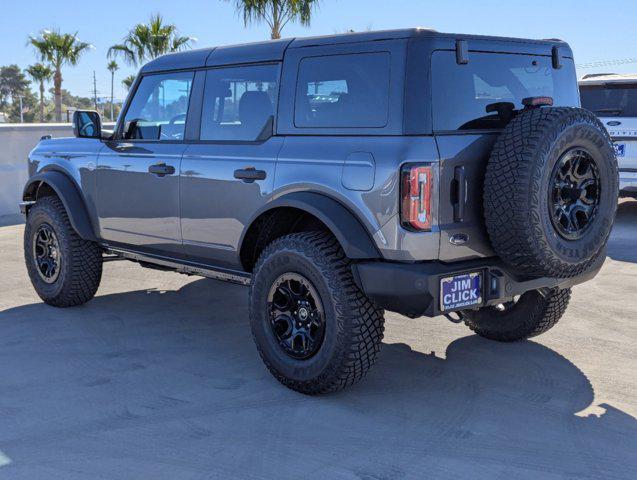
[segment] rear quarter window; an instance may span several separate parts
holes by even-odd
[[[435,51],[432,56],[432,88],[433,122],[434,130],[440,131],[502,129],[510,119],[506,114],[506,110],[518,110],[523,108],[522,100],[527,97],[547,96],[552,97],[556,106],[578,106],[579,102],[576,77],[572,60],[563,57],[563,68],[557,69],[552,68],[552,59],[548,56],[471,52],[468,64],[458,65],[454,51]]]
[[[295,102],[294,123],[297,128],[381,128],[387,126],[389,109],[390,63],[390,54],[386,51],[372,53],[348,54],[304,58],[300,60]]]

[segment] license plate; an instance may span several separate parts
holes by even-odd
[[[617,157],[624,157],[625,155],[625,144],[621,144],[616,143],[612,145],[614,146],[615,154]]]
[[[442,278],[440,281],[440,310],[445,311],[473,306],[482,304],[482,274],[478,272],[475,272]]]

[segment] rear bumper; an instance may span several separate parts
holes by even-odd
[[[515,273],[497,258],[482,259],[452,263],[434,262],[415,263],[411,264],[377,261],[368,261],[356,263],[353,267],[355,279],[360,289],[381,308],[411,317],[428,316],[432,317],[442,314],[440,307],[440,280],[445,277],[472,272],[481,272],[483,276],[483,306],[499,304],[510,300],[528,291],[546,288],[567,288],[591,279],[597,274],[606,256],[602,254],[595,265],[587,272],[579,276],[565,279],[544,277],[538,278],[529,278]]]
[[[637,169],[624,169],[620,168],[619,173],[619,184],[620,196],[637,196]]]

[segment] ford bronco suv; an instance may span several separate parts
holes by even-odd
[[[614,143],[615,152],[618,160],[620,181],[619,186],[620,196],[637,198],[637,75],[623,74],[588,74],[579,83],[582,106],[596,114],[605,125]]]
[[[437,33],[423,28],[274,41],[183,52],[159,57],[142,67],[113,132],[103,130],[97,112],[83,111],[74,114],[75,138],[44,138],[29,155],[29,175],[21,207],[26,216],[24,249],[29,276],[39,296],[51,306],[68,307],[88,302],[97,292],[104,260],[120,257],[146,266],[248,285],[251,330],[261,358],[275,378],[288,387],[308,395],[337,390],[361,379],[376,360],[383,334],[385,309],[414,317],[443,315],[494,341],[515,341],[543,333],[555,324],[566,310],[572,287],[595,276],[603,261],[617,203],[618,169],[610,138],[595,114],[580,108],[573,56],[567,43]]]

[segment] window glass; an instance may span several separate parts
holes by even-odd
[[[295,106],[295,123],[296,127],[317,128],[378,128],[387,125],[389,100],[390,68],[390,54],[386,52],[371,53],[304,58],[300,63]]]
[[[139,139],[168,141],[183,140],[187,112],[193,77],[193,72],[181,72],[162,75],[149,75],[144,77],[135,93],[125,117],[126,131],[124,136],[128,139]]]
[[[599,116],[604,117],[637,117],[637,84],[609,84],[604,85],[581,85],[580,90],[582,107],[592,111]]]
[[[273,119],[278,91],[278,65],[259,65],[255,66],[213,69],[207,72],[203,106],[200,139],[212,141],[253,141],[257,140]]]
[[[499,129],[505,126],[518,109],[523,108],[522,101],[526,97],[551,96],[556,106],[575,106],[579,104],[574,67],[572,60],[564,58],[562,69],[553,69],[551,57],[526,55],[470,52],[468,65],[457,65],[454,51],[436,51],[432,56],[432,86],[433,122],[435,130]]]

